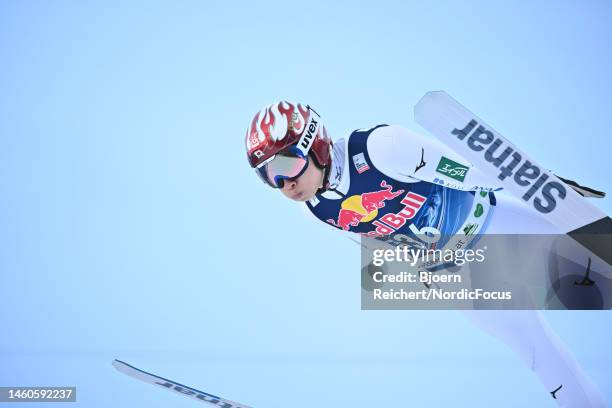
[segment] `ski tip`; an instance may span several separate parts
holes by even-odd
[[[441,90],[435,91],[430,91],[424,94],[420,99],[414,106],[414,114],[415,118],[419,116],[419,111],[433,101],[441,98],[448,97],[448,95],[445,91]]]
[[[427,92],[422,96],[417,104],[417,105],[423,101],[425,100],[434,98],[439,95],[443,95],[447,93],[446,92],[442,90],[439,90],[435,91],[429,91]]]
[[[429,91],[425,93],[424,97],[429,96],[427,95],[433,96],[441,94],[448,94],[443,90],[437,90],[433,91]]]
[[[113,367],[118,370],[121,371],[127,366],[129,367],[129,364],[126,363],[118,359],[114,359],[112,362]]]

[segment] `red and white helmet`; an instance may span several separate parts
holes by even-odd
[[[331,160],[331,140],[327,135],[325,127],[321,123],[318,115],[310,106],[284,101],[269,105],[259,111],[253,118],[246,134],[246,143],[247,157],[251,167],[259,169],[274,158],[278,153],[286,150],[293,146],[305,156],[311,151],[319,167],[327,167]]]

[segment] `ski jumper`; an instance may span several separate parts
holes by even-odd
[[[338,229],[371,237],[392,245],[409,244],[416,234],[439,234],[443,237],[467,230],[474,234],[504,234],[523,233],[553,234],[558,232],[551,224],[536,217],[517,201],[505,196],[500,201],[494,177],[488,177],[437,140],[425,137],[398,126],[381,125],[368,129],[354,131],[347,140],[341,139],[334,144],[329,178],[330,188],[307,203],[308,210],[321,221]],[[536,310],[464,310],[465,316],[484,331],[496,337],[513,349],[524,364],[535,373],[560,407],[607,407],[601,394],[584,373],[571,353]],[[443,239],[435,244],[441,249],[445,243]]]

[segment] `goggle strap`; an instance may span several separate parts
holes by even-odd
[[[265,165],[272,161],[276,156],[277,155],[273,155],[255,167],[258,169],[265,167]]]

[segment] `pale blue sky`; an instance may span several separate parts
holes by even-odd
[[[247,164],[243,136],[250,118],[260,107],[281,98],[304,101],[317,108],[333,138],[344,137],[354,129],[393,122],[422,132],[412,119],[412,107],[427,90],[446,90],[520,147],[558,174],[610,192],[610,96],[612,89],[612,3],[604,1],[330,2],[148,2],[4,1],[0,3],[0,320],[0,385],[77,385],[81,406],[191,406],[195,403],[122,377],[109,364],[116,357],[162,375],[258,407],[367,406],[379,404],[499,406],[553,406],[537,381],[505,346],[475,329],[456,312],[361,312],[359,302],[359,248],[262,185]],[[608,312],[546,312],[546,316],[612,402],[610,331],[612,320]],[[495,379],[503,373],[514,391],[507,399],[498,400]],[[612,204],[608,198],[597,204],[610,215]]]

